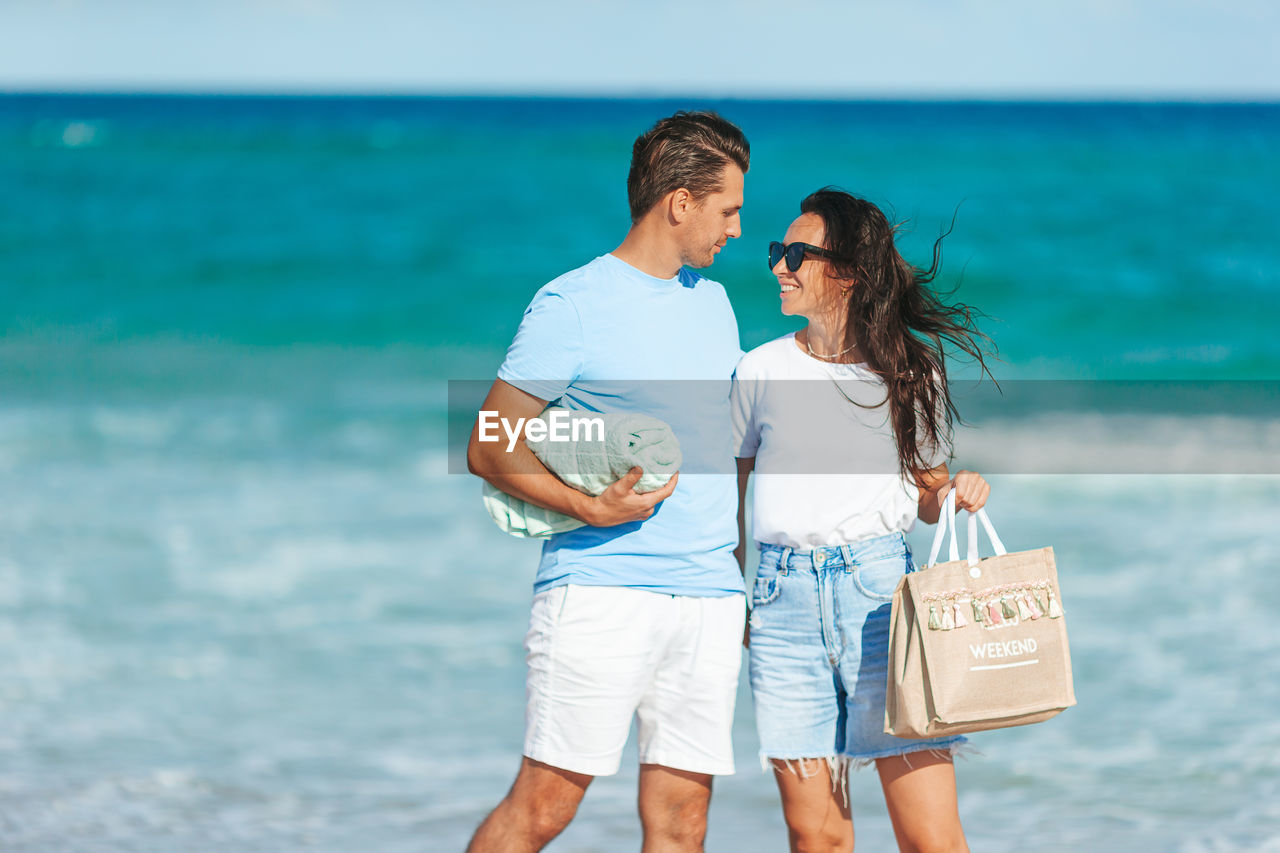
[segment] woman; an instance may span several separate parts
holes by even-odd
[[[947,492],[955,488],[958,508],[976,510],[985,503],[990,487],[979,474],[962,470],[951,480],[944,462],[954,408],[947,391],[943,344],[959,348],[985,365],[970,308],[942,304],[927,286],[939,268],[940,237],[929,270],[918,270],[903,260],[893,244],[894,228],[876,206],[839,190],[823,189],[805,199],[782,244],[772,243],[768,262],[780,285],[781,312],[806,318],[808,326],[745,354],[735,374],[733,406],[740,498],[745,498],[747,478],[754,469],[753,534],[761,553],[749,626],[750,672],[763,760],[773,764],[793,851],[853,850],[853,826],[845,785],[849,765],[876,764],[900,850],[967,850],[957,810],[953,756],[965,739],[905,740],[883,733],[890,603],[897,582],[914,567],[903,534],[919,518],[935,524]]]

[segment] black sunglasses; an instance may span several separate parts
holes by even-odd
[[[785,245],[780,242],[774,241],[769,244],[768,259],[771,270],[785,257],[787,269],[792,272],[797,271],[803,263],[806,255],[821,258],[828,258],[832,257],[831,253],[818,246],[801,242],[795,242]]]

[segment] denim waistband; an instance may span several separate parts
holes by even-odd
[[[897,555],[911,553],[903,535],[899,532],[840,546],[822,546],[808,550],[801,550],[769,543],[757,543],[761,554],[779,552],[778,569],[820,569],[838,567],[852,568],[860,564]]]

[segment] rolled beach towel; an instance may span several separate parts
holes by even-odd
[[[592,496],[598,495],[637,465],[644,471],[634,490],[642,494],[663,487],[680,468],[682,459],[679,443],[669,425],[651,416],[640,414],[588,412],[551,407],[538,416],[546,421],[555,413],[565,413],[569,428],[561,431],[578,436],[578,440],[552,440],[551,429],[545,439],[527,441],[528,447],[550,471],[569,486]],[[507,494],[486,482],[483,491],[483,501],[491,517],[504,532],[523,538],[542,538],[586,526],[583,522],[570,516],[531,504]],[[596,420],[603,421],[603,441],[598,426],[591,423]]]

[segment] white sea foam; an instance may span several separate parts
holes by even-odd
[[[169,835],[179,847],[294,848],[304,833],[336,849],[348,832],[413,826],[445,847],[458,848],[515,773],[523,715],[523,639],[538,545],[501,536],[480,509],[476,479],[445,474],[445,450],[361,416],[326,423],[320,447],[354,451],[280,456],[252,452],[259,438],[283,447],[317,440],[296,414],[280,408],[261,431],[214,407],[196,416],[110,406],[126,418],[92,421],[82,409],[50,407],[0,419],[0,428],[46,476],[0,483],[0,538],[12,544],[0,560],[0,638],[15,662],[0,687],[0,760],[0,812],[22,816],[0,830],[12,847],[126,848],[142,826]],[[1280,799],[1280,724],[1249,711],[1248,738],[1234,737],[1242,712],[1280,704],[1280,649],[1273,629],[1280,550],[1270,532],[1280,477],[992,475],[991,516],[1009,548],[1056,547],[1081,705],[1040,726],[974,736],[985,755],[960,764],[961,809],[973,848],[1008,852],[1051,837],[1045,848],[1265,850],[1277,818],[1271,803]],[[762,838],[785,838],[771,779],[755,773],[752,706],[744,683],[736,729],[740,775],[719,781],[709,851],[754,849]],[[594,782],[585,817],[564,836],[565,849],[635,846],[634,769],[628,756],[622,775]],[[874,774],[862,773],[851,787],[861,847],[893,849]],[[925,555],[931,530],[922,525],[910,535],[917,558]],[[224,438],[186,440],[212,421]],[[92,767],[112,767],[79,787],[72,779]],[[1079,433],[1067,429],[1063,446],[1079,447]]]

